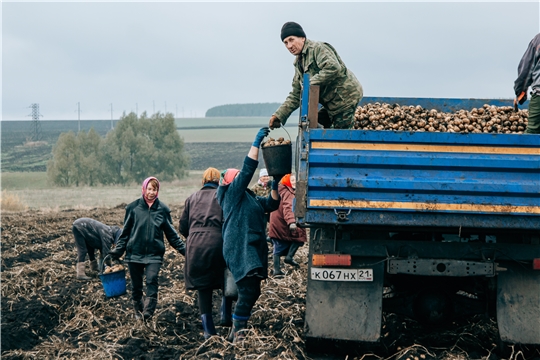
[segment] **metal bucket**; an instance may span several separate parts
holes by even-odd
[[[110,260],[109,254],[103,260],[102,264],[101,264],[99,277],[100,277],[104,289],[106,297],[113,297],[122,295],[126,293],[126,285],[125,270],[123,270],[106,274],[103,273],[103,269],[106,261],[109,257]]]

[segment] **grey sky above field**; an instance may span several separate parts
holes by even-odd
[[[450,2],[345,2],[339,3],[317,2],[238,2],[234,3],[142,2],[2,2],[2,120],[30,120],[30,103],[39,103],[43,120],[77,119],[79,102],[81,119],[111,119],[111,105],[114,119],[118,119],[123,111],[171,112],[178,117],[201,117],[212,106],[239,103],[282,102],[290,91],[294,58],[280,41],[280,28],[285,21],[296,21],[302,25],[308,38],[332,44],[363,85],[365,96],[479,98],[512,98],[518,64],[530,41],[540,31],[539,2]]]

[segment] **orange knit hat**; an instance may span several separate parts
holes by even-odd
[[[281,183],[286,186],[289,186],[287,187],[292,188],[291,178],[291,174],[287,174],[281,179]]]

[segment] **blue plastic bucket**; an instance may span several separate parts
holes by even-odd
[[[106,274],[100,274],[99,276],[102,282],[105,293],[107,297],[113,297],[122,295],[126,293],[126,287],[125,270],[115,272]]]
[[[101,280],[105,293],[107,297],[113,297],[122,295],[126,293],[126,285],[125,270],[104,274],[103,271],[106,260],[111,257],[107,255],[103,260],[101,266],[101,270],[99,276]]]

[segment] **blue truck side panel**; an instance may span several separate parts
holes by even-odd
[[[354,225],[459,227],[536,230],[540,229],[540,135],[513,134],[472,134],[412,132],[310,129],[302,132],[301,140],[305,155],[299,154],[298,179],[306,183],[306,212],[300,223],[333,224],[340,223]],[[347,214],[347,220],[338,220],[339,212]],[[469,103],[461,100],[461,108]]]

